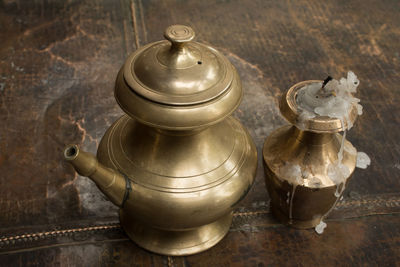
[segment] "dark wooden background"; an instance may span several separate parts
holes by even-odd
[[[0,7],[0,266],[318,266],[400,266],[400,92],[399,88],[400,36],[400,2],[396,0],[340,0],[336,1],[302,0],[295,1],[273,0],[148,1],[142,0],[54,1],[2,0]],[[237,68],[242,79],[245,93],[242,104],[235,114],[250,130],[260,153],[264,138],[275,128],[285,124],[277,108],[278,97],[294,83],[309,79],[323,79],[329,74],[339,79],[352,69],[362,81],[357,94],[365,110],[347,137],[361,151],[365,151],[371,158],[373,164],[366,170],[357,169],[342,200],[327,221],[328,226],[322,236],[311,230],[294,230],[280,224],[269,214],[269,198],[264,185],[261,157],[256,181],[250,193],[238,206],[230,233],[218,245],[203,253],[187,257],[166,257],[147,252],[130,242],[119,226],[116,208],[107,201],[91,181],[78,175],[62,160],[62,149],[66,143],[75,143],[94,153],[100,139],[109,125],[122,114],[113,97],[113,86],[117,72],[127,56],[139,46],[161,39],[165,27],[178,23],[192,26],[197,34],[197,40],[214,46],[227,56]]]

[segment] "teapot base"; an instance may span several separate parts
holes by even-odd
[[[127,213],[120,212],[120,219],[122,227],[131,240],[135,242],[139,246],[145,249],[158,254],[173,256],[182,256],[195,254],[206,250],[216,245],[228,233],[232,220],[232,212],[209,224],[188,230],[178,230],[174,231],[170,230],[164,230],[153,228],[148,225],[143,224],[132,218]]]

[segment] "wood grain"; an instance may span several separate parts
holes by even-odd
[[[400,144],[400,108],[399,71],[400,3],[394,0],[308,1],[219,0],[201,1],[156,0],[29,1],[5,0],[0,2],[0,266],[310,266],[321,265],[360,266],[397,266],[400,261]],[[358,75],[361,82],[358,94],[365,111],[348,135],[349,140],[361,151],[365,151],[371,158],[373,164],[366,170],[357,169],[345,193],[345,197],[328,219],[328,227],[322,237],[311,231],[298,231],[281,225],[269,214],[269,198],[265,188],[260,154],[256,182],[247,197],[239,204],[231,231],[223,241],[209,251],[189,257],[165,257],[146,252],[128,240],[118,224],[117,210],[88,179],[78,176],[62,159],[62,148],[69,143],[76,143],[91,152],[95,152],[99,141],[110,124],[122,114],[113,97],[113,86],[116,75],[128,54],[144,44],[162,39],[162,33],[169,24],[189,24],[196,32],[198,41],[212,45],[225,54],[238,70],[245,90],[243,102],[235,114],[249,130],[260,152],[265,137],[275,128],[285,124],[277,107],[278,97],[294,83],[309,79],[324,79],[328,74],[338,78],[351,69]],[[50,234],[44,238],[25,235],[69,229],[87,229],[70,233]],[[101,225],[115,225],[108,229],[87,230]]]

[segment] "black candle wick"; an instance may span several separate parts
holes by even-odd
[[[315,98],[324,98],[332,96],[336,96],[336,95],[333,89],[333,91],[327,91],[328,88],[325,88],[325,87],[333,78],[330,76],[328,76],[323,82],[321,87],[316,94]],[[331,87],[330,89],[332,89]]]
[[[333,79],[331,76],[328,76],[323,82],[321,89],[325,87],[327,83]]]

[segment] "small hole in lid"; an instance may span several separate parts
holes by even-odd
[[[201,65],[202,63],[202,61],[198,61],[197,64]]]

